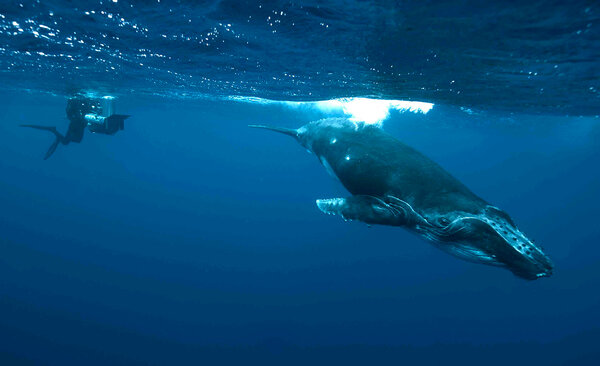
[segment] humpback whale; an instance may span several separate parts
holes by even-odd
[[[351,195],[345,198],[318,199],[316,203],[318,208],[326,214],[341,216],[344,220],[355,220],[367,223],[403,227],[421,236],[439,248],[455,256],[468,261],[506,268],[520,278],[531,280],[552,275],[553,264],[541,248],[526,237],[516,226],[510,216],[500,209],[491,205],[473,193],[463,184],[437,164],[416,150],[406,145],[376,126],[355,123],[343,118],[331,118],[311,122],[297,129],[257,125],[249,127],[266,129],[291,136],[310,152],[314,153],[328,172],[338,179]]]

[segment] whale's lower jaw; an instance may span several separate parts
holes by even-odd
[[[461,242],[459,233],[463,233],[465,229],[462,224],[465,217],[461,217],[455,220],[445,227],[433,224],[413,210],[412,212],[416,217],[410,221],[418,223],[416,225],[408,226],[405,228],[421,237],[443,251],[460,259],[475,263],[478,263],[495,266],[505,266],[496,256],[476,247],[466,242]]]
[[[476,215],[464,213],[460,215],[446,226],[440,226],[429,223],[434,220],[423,219],[419,225],[409,228],[425,239],[432,242],[435,246],[461,259],[482,264],[505,267],[519,277],[530,280],[550,276],[553,269],[553,264],[540,248],[532,242],[510,222],[508,216],[498,209],[489,205],[484,211]]]
[[[467,237],[457,234],[455,235],[433,227],[426,229],[422,225],[418,228],[410,228],[408,229],[431,243],[436,247],[444,251],[453,256],[469,262],[501,267],[503,267],[509,270],[518,277],[525,279],[532,280],[543,277],[547,277],[552,274],[553,266],[548,258],[541,250],[534,255],[530,254],[524,254],[522,249],[513,245],[505,240],[501,236],[483,241],[471,240]]]

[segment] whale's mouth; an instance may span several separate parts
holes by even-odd
[[[447,220],[441,224],[434,224],[438,220],[427,219],[416,213],[420,217],[419,222],[414,228],[419,234],[432,241],[441,249],[464,260],[492,265],[502,266],[512,271],[516,276],[530,280],[550,276],[553,271],[553,265],[551,261],[541,248],[526,237],[514,224],[508,215],[502,211],[492,206],[488,206],[481,214],[460,214],[451,221]]]
[[[467,243],[473,243],[477,251],[482,249],[501,265],[506,267],[519,277],[531,280],[537,278],[550,276],[553,271],[553,264],[541,248],[531,241],[518,229],[512,224],[501,218],[484,215],[477,217],[466,217],[461,219],[463,227],[469,227],[465,233]]]

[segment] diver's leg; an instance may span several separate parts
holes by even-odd
[[[44,160],[47,160],[55,151],[60,141],[58,137],[52,144],[47,151],[44,157]]]
[[[59,143],[67,144],[68,142],[62,134],[57,131],[56,127],[52,126],[28,125],[19,125],[22,127],[26,127],[31,128],[48,131],[53,133],[56,137],[55,141],[52,144],[47,151],[45,155],[44,160],[48,159],[55,151]]]

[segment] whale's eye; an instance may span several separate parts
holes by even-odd
[[[448,218],[442,217],[438,219],[438,221],[441,225],[446,226],[451,222],[447,219]]]

